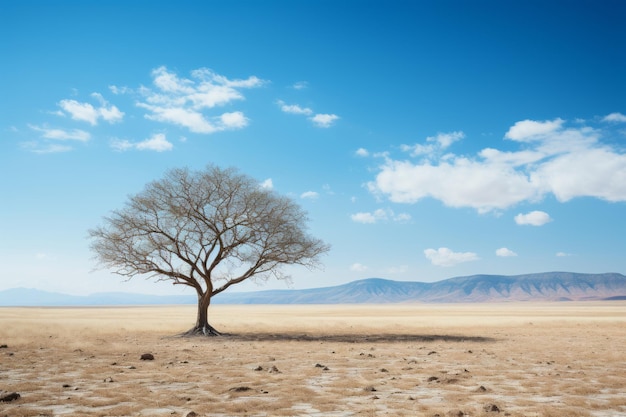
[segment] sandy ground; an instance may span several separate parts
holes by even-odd
[[[274,306],[211,306],[212,325],[230,335],[213,338],[183,338],[175,336],[192,325],[196,314],[192,306],[108,308],[0,308],[0,398],[15,392],[21,397],[0,403],[0,416],[432,416],[626,416],[626,302],[589,303],[436,305]],[[143,353],[153,354],[154,360],[141,360]]]

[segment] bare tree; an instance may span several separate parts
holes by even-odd
[[[212,297],[247,279],[290,278],[281,271],[283,265],[301,265],[311,268],[318,266],[320,256],[329,250],[329,245],[308,235],[306,231],[307,215],[294,201],[259,186],[258,182],[234,169],[223,169],[209,165],[205,170],[174,169],[166,173],[163,179],[149,183],[141,193],[130,197],[123,209],[114,211],[104,219],[104,224],[88,231],[92,249],[101,266],[129,279],[137,275],[153,276],[159,281],[169,280],[176,284],[192,287],[197,292],[198,304],[196,325],[185,334],[220,335],[208,322],[208,310]]]

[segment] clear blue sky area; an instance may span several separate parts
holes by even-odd
[[[0,289],[27,287],[78,294],[108,291],[167,293],[183,290],[140,278],[125,282],[108,271],[96,270],[86,232],[148,183],[175,167],[231,166],[297,201],[310,215],[310,233],[332,245],[323,270],[289,269],[293,289],[329,286],[369,277],[430,282],[456,276],[478,274],[518,274],[549,271],[626,272],[626,1],[338,1],[0,1],[0,266]],[[263,287],[249,282],[236,290],[288,288],[284,282],[267,282]]]

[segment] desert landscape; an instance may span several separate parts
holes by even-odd
[[[446,304],[320,305],[217,305],[210,308],[213,326],[227,334],[221,337],[177,337],[194,323],[195,306],[163,306],[96,308],[0,308],[0,416],[314,416],[318,417],[371,416],[626,416],[626,301],[596,302]]]

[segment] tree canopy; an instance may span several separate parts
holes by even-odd
[[[196,324],[188,333],[220,334],[207,322],[207,311],[212,297],[239,283],[249,279],[288,278],[281,267],[288,265],[301,265],[312,269],[320,265],[320,256],[329,250],[329,245],[307,234],[308,215],[293,200],[261,187],[257,181],[232,168],[224,169],[210,165],[205,170],[193,171],[186,168],[169,170],[162,179],[149,183],[142,192],[130,197],[124,207],[103,218],[103,224],[90,230],[91,248],[101,266],[129,279],[137,275],[149,275],[160,281],[168,280],[175,284],[193,287],[198,296],[198,315]]]

